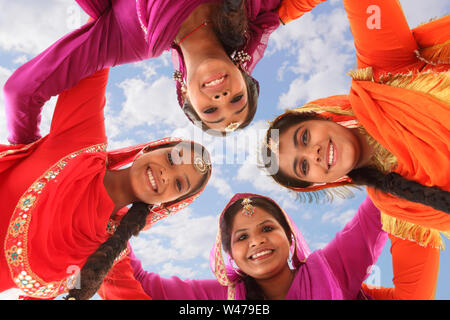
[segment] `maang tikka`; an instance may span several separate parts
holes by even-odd
[[[251,204],[252,202],[250,198],[246,198],[244,199],[243,199],[242,203],[241,203],[243,207],[242,211],[242,215],[243,214],[250,217],[254,214],[255,210],[255,207]]]

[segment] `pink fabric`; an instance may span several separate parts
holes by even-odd
[[[8,140],[15,144],[28,144],[40,138],[39,124],[41,119],[40,115],[42,107],[47,100],[63,91],[72,87],[80,80],[103,68],[139,61],[158,56],[169,49],[181,24],[198,5],[207,2],[221,0],[136,0],[77,0],[77,2],[94,20],[63,37],[43,52],[16,70],[3,87],[9,135]],[[248,44],[248,50],[254,57],[250,64],[250,71],[262,56],[267,44],[268,34],[275,29],[278,24],[277,12],[269,12],[275,9],[281,0],[247,0],[252,39]]]
[[[307,257],[306,261],[298,266],[296,275],[285,300],[347,299],[358,299],[363,298],[360,294],[361,284],[369,274],[368,270],[370,266],[374,265],[381,252],[388,235],[381,229],[380,212],[367,197],[361,205],[353,219],[340,231],[336,235],[332,241],[322,249],[314,251]],[[143,270],[140,262],[131,251],[130,256],[135,278],[140,281],[145,292],[155,300],[170,299],[201,300],[227,299],[227,287],[220,285],[216,279],[190,280],[182,280],[178,277],[162,278],[157,274],[149,272]],[[236,287],[236,300],[245,300],[245,289],[242,282],[237,282]]]

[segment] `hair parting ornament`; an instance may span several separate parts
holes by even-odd
[[[242,211],[241,211],[243,215],[250,217],[255,213],[255,208],[252,204],[252,202],[250,198],[244,198],[241,203],[243,207]]]

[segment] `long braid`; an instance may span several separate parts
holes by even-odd
[[[134,203],[122,219],[114,234],[106,241],[92,254],[88,258],[81,270],[79,276],[80,282],[80,288],[71,289],[65,299],[69,299],[74,298],[78,300],[86,300],[91,298],[97,291],[100,287],[105,277],[113,265],[113,262],[126,247],[128,242],[132,235],[136,236],[145,226],[148,213],[148,205],[140,202]]]
[[[389,193],[409,201],[423,204],[444,212],[450,214],[450,192],[443,190],[438,187],[431,187],[425,186],[415,181],[409,180],[394,172],[392,172],[385,174],[376,169],[369,167],[362,167],[351,171],[348,175],[353,181],[355,184],[366,185],[377,189],[383,192]]]

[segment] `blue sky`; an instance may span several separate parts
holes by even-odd
[[[209,149],[213,157],[213,175],[203,194],[188,208],[161,222],[132,241],[133,247],[146,270],[159,273],[165,277],[176,275],[182,278],[214,278],[207,261],[217,231],[217,217],[233,194],[239,192],[253,192],[270,196],[292,216],[313,251],[326,245],[354,214],[365,195],[365,191],[356,191],[353,199],[337,199],[331,204],[304,204],[295,200],[295,195],[278,186],[257,168],[256,151],[267,127],[267,120],[271,120],[286,109],[301,105],[312,99],[349,92],[350,78],[344,74],[355,67],[355,52],[345,12],[341,1],[330,0],[298,20],[280,28],[271,36],[265,56],[257,66],[252,75],[260,81],[261,91],[258,110],[253,124],[244,130],[224,139],[207,136],[188,122],[176,102],[170,55],[166,53],[159,58],[112,68],[107,89],[106,124],[110,149],[126,146],[169,136],[193,139],[202,143]],[[0,0],[0,87],[15,69],[65,34],[82,24],[87,18],[74,2],[69,0],[20,0],[12,1]],[[449,12],[450,3],[439,0],[402,0],[402,4],[411,27]],[[436,299],[450,299],[450,254],[448,249],[442,252]],[[382,286],[392,286],[392,269],[389,241],[379,259],[372,279],[379,279]],[[56,99],[52,98],[44,108],[41,130],[47,133]],[[5,113],[0,112],[0,143],[6,143]],[[4,293],[0,298],[13,298],[15,293]],[[4,109],[3,97],[0,97],[0,109]]]

